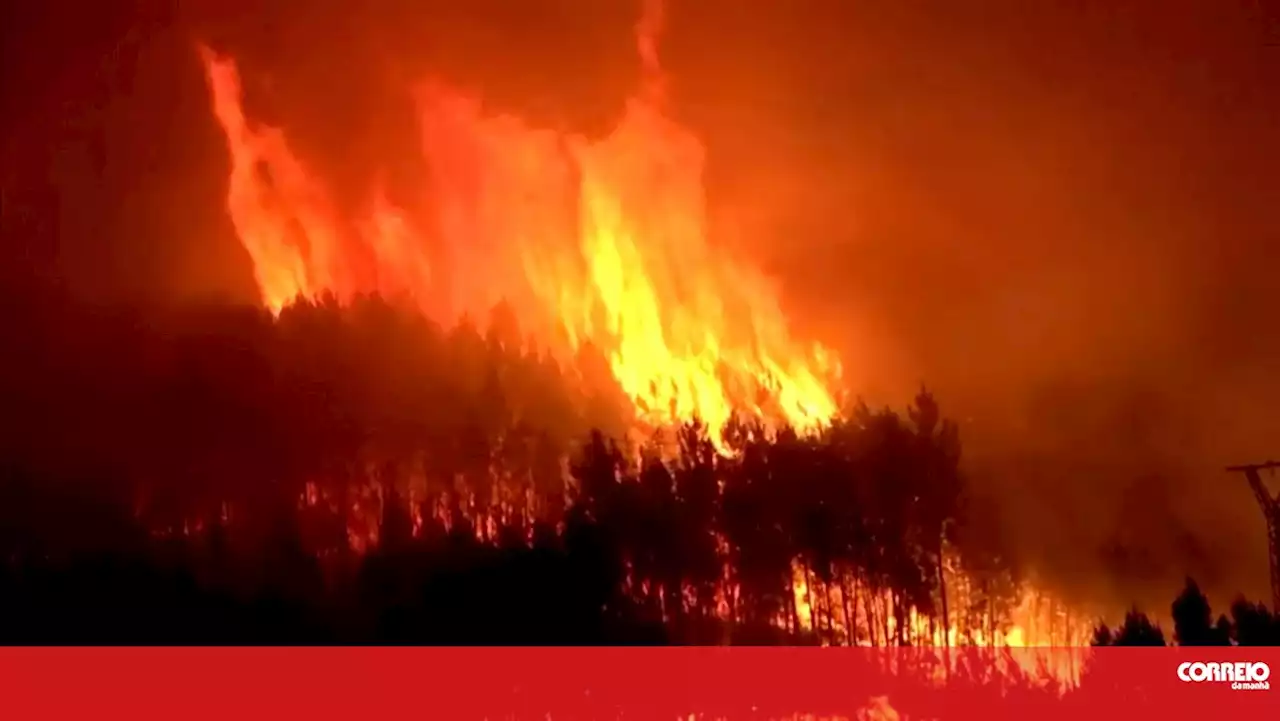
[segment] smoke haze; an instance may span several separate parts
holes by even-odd
[[[706,142],[717,243],[755,258],[779,280],[797,327],[842,349],[851,381],[873,402],[900,405],[925,381],[960,421],[974,484],[997,499],[1012,544],[1057,584],[1107,601],[1163,603],[1188,572],[1212,593],[1263,596],[1267,569],[1262,519],[1242,480],[1223,473],[1222,466],[1280,455],[1280,356],[1273,291],[1280,191],[1271,174],[1280,159],[1280,11],[1268,0],[988,3],[896,2],[671,2],[661,51],[677,115]],[[403,190],[419,175],[409,85],[434,74],[538,123],[592,133],[605,132],[639,76],[632,35],[639,3],[512,2],[424,3],[405,0],[369,6],[318,2],[304,15],[290,2],[101,3],[59,9],[60,2],[4,8],[4,229],[7,268],[58,278],[86,297],[154,301],[255,298],[250,266],[222,209],[227,153],[209,111],[195,41],[234,55],[244,70],[250,112],[286,129],[300,155],[332,182],[338,201],[358,202],[375,176]]]

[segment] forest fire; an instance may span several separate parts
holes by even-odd
[[[298,298],[314,300],[330,293],[341,302],[369,293],[409,300],[419,311],[449,326],[462,318],[483,318],[499,303],[513,310],[520,328],[563,360],[589,345],[604,352],[616,383],[635,405],[637,425],[649,429],[702,421],[720,454],[732,453],[722,432],[737,418],[814,433],[840,415],[841,364],[828,349],[794,339],[774,288],[753,266],[717,253],[709,241],[702,174],[705,153],[698,139],[663,114],[663,82],[656,55],[657,15],[651,11],[637,28],[645,82],[607,137],[592,139],[532,127],[514,116],[487,114],[479,102],[431,82],[416,92],[422,151],[432,172],[422,199],[431,212],[415,212],[394,203],[377,187],[370,192],[363,217],[350,220],[338,213],[324,185],[291,150],[283,130],[255,123],[242,108],[241,85],[235,61],[201,49],[215,112],[232,156],[226,207],[250,257],[264,304],[277,313]],[[1089,624],[1030,607],[1042,594],[1022,588],[1012,623],[995,621],[1004,615],[969,598],[961,571],[941,590],[953,610],[948,626],[923,617],[888,590],[858,590],[858,578],[822,582],[796,561],[791,608],[777,619],[778,626],[836,643],[1013,646],[1082,644]],[[667,591],[645,579],[638,588],[671,615]],[[726,616],[733,584],[731,568],[717,591],[720,616]],[[376,533],[353,532],[352,547],[376,546]],[[479,539],[494,519],[483,515],[472,520]],[[1071,679],[1078,668],[1054,668],[1051,676]],[[677,603],[697,602],[697,590],[686,588]],[[316,489],[308,485],[307,503],[314,506]]]
[[[663,115],[662,78],[655,51],[656,14],[651,12],[638,28],[646,81],[608,137],[596,140],[535,128],[516,117],[484,114],[479,103],[437,84],[425,84],[416,94],[424,154],[431,169],[433,213],[412,213],[372,191],[365,217],[349,223],[337,215],[320,182],[292,152],[282,130],[254,123],[243,110],[235,61],[203,51],[215,111],[230,147],[232,163],[227,205],[241,241],[251,257],[264,303],[277,310],[296,297],[314,298],[329,291],[341,300],[362,292],[410,298],[427,314],[450,323],[463,316],[482,319],[500,302],[514,309],[520,326],[540,344],[565,356],[589,343],[606,354],[618,385],[635,403],[639,421],[653,427],[696,418],[719,430],[736,414],[810,430],[835,415],[840,364],[826,348],[793,339],[775,291],[756,269],[718,254],[709,242],[703,184],[703,148],[695,137]]]
[[[520,2],[296,3],[99,3],[70,28],[62,8],[31,2],[4,14],[6,81],[16,110],[2,119],[0,316],[7,344],[0,384],[0,633],[19,706],[82,717],[88,705],[186,713],[197,696],[218,716],[274,694],[297,715],[431,712],[446,718],[913,719],[1196,718],[1276,706],[1264,685],[1175,673],[1204,665],[1277,668],[1280,636],[1280,503],[1272,478],[1280,346],[1265,334],[1270,198],[1263,182],[1279,67],[1264,63],[1257,8],[1079,8],[1074,3],[939,9],[871,3],[674,4],[524,0]],[[1272,603],[1256,602],[1271,570]]]
[[[1093,630],[1091,619],[1029,583],[1018,584],[1012,607],[1001,613],[984,607],[980,594],[970,587],[969,577],[944,565],[947,578],[944,586],[949,606],[958,610],[946,625],[911,608],[899,618],[891,592],[856,594],[857,582],[840,578],[836,583],[819,581],[799,562],[795,563],[793,588],[798,622],[806,631],[820,635],[825,643],[881,647],[897,645],[930,648],[979,648],[991,652],[990,662],[1004,672],[1068,686],[1079,682]],[[946,681],[948,668],[959,659],[933,658],[935,680]]]

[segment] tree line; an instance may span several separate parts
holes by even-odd
[[[15,350],[3,358],[0,461],[0,638],[6,641],[504,643],[828,643],[891,646],[994,644],[1020,600],[1022,579],[999,535],[992,509],[975,499],[962,472],[960,436],[930,393],[922,391],[905,413],[853,404],[820,433],[804,435],[741,418],[724,431],[729,454],[717,452],[708,429],[694,422],[635,442],[631,411],[598,351],[559,360],[522,337],[509,312],[444,328],[415,311],[374,297],[296,302],[277,316],[249,307],[103,308],[50,293],[37,301],[0,308]]]
[[[1172,635],[1167,636],[1163,628],[1142,611],[1136,608],[1127,613],[1118,627],[1099,625],[1095,631],[1093,646],[1163,646],[1176,643],[1181,646],[1280,646],[1280,616],[1263,604],[1238,597],[1230,605],[1228,614],[1219,614],[1215,619],[1209,600],[1193,579],[1188,579],[1184,588],[1171,604],[1170,615],[1173,621]]]

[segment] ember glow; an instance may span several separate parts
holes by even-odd
[[[253,122],[242,107],[240,80],[234,60],[202,50],[216,115],[226,135],[232,164],[226,205],[251,260],[264,303],[276,311],[297,297],[315,298],[328,291],[341,300],[362,292],[410,298],[430,316],[449,322],[464,316],[483,318],[500,302],[514,310],[521,328],[564,358],[589,344],[605,353],[619,387],[634,401],[639,422],[651,428],[696,418],[719,430],[736,414],[810,431],[835,414],[841,365],[827,348],[793,338],[774,286],[756,269],[717,253],[708,239],[702,143],[663,113],[662,77],[655,51],[658,12],[650,11],[638,26],[638,48],[646,70],[644,82],[609,135],[597,140],[530,126],[517,117],[485,113],[479,102],[435,82],[416,89],[423,152],[431,171],[431,187],[422,190],[426,213],[395,206],[379,188],[370,189],[365,217],[352,222],[339,216],[323,184],[291,150],[284,131]]]
[[[989,660],[996,668],[1046,682],[1054,682],[1066,687],[1079,683],[1086,660],[1093,629],[1093,617],[1070,607],[1028,581],[1017,585],[1015,606],[999,612],[988,607],[972,580],[951,562],[944,565],[946,601],[951,611],[945,620],[908,609],[899,628],[892,591],[859,592],[857,579],[839,579],[833,583],[823,583],[799,561],[794,562],[792,589],[799,625],[807,632],[816,634],[824,644],[888,647],[901,643],[911,647],[940,648],[978,647],[994,651]],[[958,660],[939,657],[935,680],[946,681],[946,665]]]

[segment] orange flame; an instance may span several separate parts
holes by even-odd
[[[912,608],[906,611],[902,636],[910,645],[934,648],[980,647],[1001,653],[991,659],[1001,671],[1017,670],[1029,678],[1042,683],[1055,682],[1065,687],[1079,684],[1093,631],[1093,616],[1074,610],[1031,582],[1023,581],[1016,585],[1017,605],[1003,614],[981,613],[978,627],[962,624],[954,612],[948,627]],[[846,642],[850,623],[856,631],[868,631],[869,635],[859,638],[859,645],[878,646],[890,644],[897,632],[890,591],[861,589],[861,598],[845,599],[847,584],[824,583],[812,575],[799,559],[792,562],[792,592],[798,625],[804,632],[817,633],[822,644]],[[971,595],[967,575],[945,564],[947,602],[958,611],[983,607]],[[815,616],[815,604],[831,609],[829,637],[824,637]],[[852,612],[847,618],[844,609]]]
[[[838,412],[834,391],[841,369],[833,354],[816,344],[801,344],[791,335],[775,289],[759,271],[716,253],[709,242],[703,180],[704,150],[698,139],[664,115],[662,77],[656,50],[661,8],[653,2],[638,27],[638,48],[646,71],[642,91],[630,101],[613,132],[599,141],[529,126],[516,117],[483,114],[478,102],[431,83],[416,92],[423,146],[433,180],[424,193],[434,213],[413,213],[374,191],[366,216],[350,224],[336,214],[323,186],[296,157],[281,130],[251,122],[242,108],[240,81],[234,61],[202,49],[215,114],[225,133],[232,163],[226,206],[251,260],[264,303],[276,311],[297,297],[314,298],[327,291],[341,298],[364,292],[410,297],[428,314],[451,321],[464,314],[482,317],[501,301],[515,309],[520,326],[566,357],[588,343],[605,352],[620,388],[634,401],[640,420],[653,427],[698,418],[717,430],[739,413],[809,431]]]
[[[531,126],[516,116],[484,113],[480,102],[437,83],[425,83],[415,90],[422,152],[429,168],[429,183],[413,208],[395,204],[379,186],[371,189],[365,211],[354,220],[338,214],[324,184],[298,159],[282,130],[253,122],[244,112],[239,72],[234,61],[201,48],[214,112],[225,134],[231,161],[226,207],[253,266],[263,303],[275,312],[296,299],[331,293],[341,299],[368,292],[411,299],[425,314],[448,323],[464,316],[483,317],[497,304],[506,302],[524,329],[565,360],[588,344],[604,351],[617,384],[633,400],[640,422],[653,428],[696,419],[721,430],[736,413],[808,432],[836,416],[842,367],[835,355],[821,345],[802,343],[791,334],[775,288],[757,268],[719,252],[710,244],[703,176],[705,152],[700,140],[664,114],[665,90],[656,45],[661,22],[660,3],[650,0],[636,33],[644,80],[610,134],[598,140]],[[1012,627],[968,641],[995,646],[1037,645],[1036,625],[1052,626],[1029,604],[1018,609]],[[822,588],[798,570],[793,584],[798,621],[803,630],[814,631],[811,596],[829,608],[844,608],[840,588]],[[929,630],[913,613],[911,637],[942,647],[961,642],[960,628]],[[873,626],[863,610],[858,603],[840,624]],[[1070,624],[1071,634],[1054,633],[1048,642],[1078,644],[1078,624]],[[867,718],[897,718],[880,699]]]

